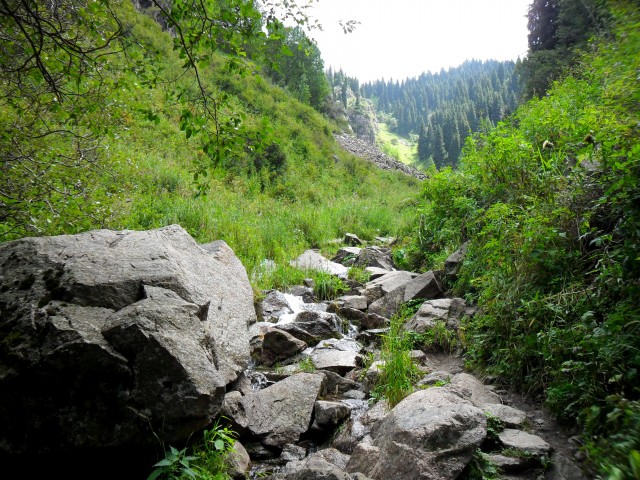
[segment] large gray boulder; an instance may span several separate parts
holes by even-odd
[[[482,411],[467,401],[439,387],[435,387],[413,393],[398,404],[381,420],[373,426],[371,443],[363,442],[357,445],[353,452],[347,467],[347,472],[360,472],[375,480],[386,480],[390,478],[401,478],[406,480],[423,479],[454,479],[458,477],[486,436],[486,420]]]
[[[224,414],[233,422],[235,430],[243,434],[248,435],[268,446],[282,448],[285,444],[297,442],[302,434],[308,430],[311,424],[313,410],[317,399],[323,390],[325,380],[323,374],[298,373],[256,392],[243,396],[238,392],[231,392],[226,396],[224,404]]]
[[[224,241],[201,246],[181,227],[174,225],[150,231],[120,231],[98,230],[76,235],[24,239],[0,244],[0,335],[3,339],[0,360],[0,451],[6,453],[38,453],[105,446],[150,445],[157,443],[154,433],[167,442],[179,441],[205,426],[220,412],[226,386],[249,364],[249,325],[256,321],[253,293],[244,267]]]

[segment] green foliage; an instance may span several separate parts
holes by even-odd
[[[436,73],[425,73],[416,78],[405,79],[402,83],[381,80],[363,85],[361,89],[364,97],[375,102],[380,118],[387,119],[376,136],[386,154],[408,163],[418,162],[423,166],[435,165],[438,169],[448,166],[455,167],[466,137],[473,132],[481,130],[486,123],[494,124],[503,119],[517,107],[518,79],[514,73],[515,63],[509,62],[468,60],[458,67]],[[390,129],[406,144],[406,138],[417,138],[417,147],[412,141],[410,149],[403,144],[393,144],[394,137],[389,134]]]
[[[370,272],[366,270],[366,267],[353,266],[349,268],[347,275],[348,279],[353,280],[361,284],[365,284],[370,280],[371,274]]]
[[[391,318],[389,332],[383,338],[381,349],[381,358],[384,362],[381,375],[376,390],[377,394],[385,398],[391,409],[412,392],[419,373],[417,367],[410,357],[410,351],[412,347],[411,339],[404,330],[403,325],[408,318],[415,313],[415,306],[410,305],[403,308]]]
[[[465,356],[468,367],[484,370],[525,391],[543,393],[548,406],[561,418],[583,425],[589,455],[596,469],[604,475],[632,478],[636,458],[638,418],[636,404],[640,399],[637,387],[640,364],[640,325],[637,320],[640,310],[640,230],[638,122],[640,118],[637,72],[640,67],[640,14],[636,6],[617,1],[616,30],[594,44],[589,55],[582,57],[581,69],[553,86],[544,98],[534,99],[519,108],[512,118],[467,140],[458,171],[443,169],[426,181],[414,229],[413,244],[405,247],[406,256],[415,266],[435,268],[464,241],[469,240],[467,255],[455,283],[451,287],[454,293],[478,304],[479,314],[463,321]]]
[[[497,480],[501,478],[499,470],[490,460],[487,454],[478,449],[477,449],[470,461],[462,472],[458,478],[462,480]]]
[[[164,479],[171,480],[175,479],[216,480],[231,480],[231,476],[227,474],[227,457],[232,453],[235,442],[236,434],[226,426],[222,425],[219,418],[213,425],[211,429],[204,430],[202,441],[188,448],[186,447],[180,450],[172,446],[165,453],[165,458],[154,464],[155,468],[146,480]]]
[[[312,357],[306,357],[298,363],[298,370],[302,372],[311,373],[315,372],[316,371],[316,367],[311,358]]]
[[[311,277],[314,281],[314,293],[319,300],[333,300],[349,290],[349,287],[339,278],[326,272],[320,271],[311,271]]]

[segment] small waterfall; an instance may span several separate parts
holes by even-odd
[[[264,374],[256,370],[255,361],[251,360],[245,372],[246,377],[249,378],[251,386],[251,390],[258,391],[263,389],[273,384],[274,382],[269,380]]]
[[[279,317],[277,324],[283,324],[292,323],[300,312],[307,311],[325,312],[327,307],[325,304],[319,303],[305,303],[301,297],[292,295],[288,293],[282,293],[293,313],[284,314]]]

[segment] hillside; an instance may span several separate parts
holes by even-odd
[[[390,268],[444,280],[438,294],[456,298],[466,306],[455,331],[430,330],[411,340],[402,327],[420,305],[393,300],[393,314],[375,319],[395,329],[382,335],[405,365],[412,365],[409,349],[417,340],[457,345],[468,370],[544,404],[558,420],[578,428],[585,473],[594,478],[635,479],[640,473],[640,161],[640,11],[635,1],[535,1],[531,4],[552,11],[562,31],[546,33],[570,53],[573,64],[553,65],[554,76],[546,76],[547,59],[566,58],[542,47],[525,62],[530,100],[516,107],[518,72],[514,64],[470,62],[460,68],[407,81],[363,85],[337,71],[324,78],[320,54],[312,45],[292,50],[302,34],[243,1],[175,2],[169,13],[160,1],[0,2],[0,160],[0,242],[26,237],[76,233],[98,228],[143,230],[178,224],[200,243],[223,239],[243,262],[258,301],[267,290],[301,284],[309,272],[291,268],[289,261],[310,247],[332,256],[347,231],[366,241],[379,237],[398,237],[383,253]],[[416,140],[420,161],[436,165],[419,179],[390,169],[385,170],[339,146],[350,127],[373,144],[376,135],[369,101],[376,103],[390,129]],[[607,10],[593,40],[570,44],[572,9],[588,5]],[[328,296],[349,290],[343,281],[318,273],[316,287]],[[373,392],[380,398],[396,372],[391,356]],[[456,276],[446,275],[446,259],[463,246],[467,252]],[[3,291],[24,293],[34,281],[26,272]],[[4,325],[0,348],[20,346],[20,338]],[[360,266],[351,273],[365,283],[370,275]],[[443,87],[447,74],[456,88]],[[32,327],[31,317],[24,316],[25,329]],[[384,166],[395,164],[382,154]],[[414,391],[412,382],[401,394]]]
[[[404,175],[378,169],[341,149],[332,136],[342,129],[268,80],[259,64],[223,53],[238,44],[256,61],[263,61],[254,37],[241,38],[208,54],[200,47],[199,79],[211,96],[207,107],[200,98],[193,68],[184,63],[185,54],[151,16],[159,14],[156,8],[140,14],[128,1],[111,3],[113,11],[92,10],[90,21],[99,27],[95,32],[104,34],[121,21],[118,48],[109,48],[90,60],[100,68],[100,79],[86,71],[71,68],[59,82],[70,93],[64,98],[51,89],[36,67],[22,73],[35,89],[17,90],[12,73],[6,61],[0,78],[4,101],[0,105],[6,128],[0,141],[3,169],[0,191],[2,206],[1,239],[77,232],[94,228],[143,229],[179,223],[200,241],[224,239],[254,273],[265,258],[284,264],[307,247],[320,247],[349,230],[366,239],[378,235],[397,235],[413,215],[407,206],[418,191],[420,182]],[[50,66],[53,72],[65,58],[65,51],[55,50],[52,40]],[[214,105],[217,118],[207,118],[202,111]],[[89,43],[100,41],[84,32]],[[14,48],[21,48],[17,34]],[[4,29],[13,28],[7,19]]]

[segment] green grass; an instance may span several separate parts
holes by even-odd
[[[378,123],[379,129],[376,140],[382,151],[386,154],[407,165],[415,166],[417,163],[417,144],[409,139],[399,136],[391,131],[386,123]]]

